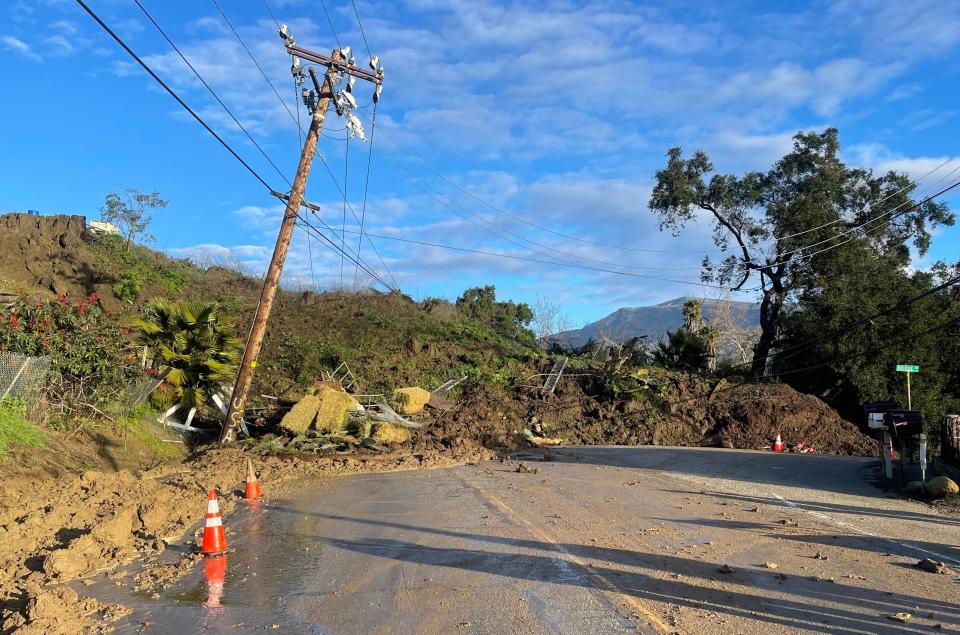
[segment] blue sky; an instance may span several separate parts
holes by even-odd
[[[721,172],[764,168],[789,148],[792,134],[801,129],[838,126],[848,162],[880,170],[897,169],[919,177],[951,157],[957,161],[922,183],[920,192],[960,162],[960,3],[932,1],[799,3],[557,2],[509,3],[419,0],[380,3],[357,0],[367,39],[386,69],[366,209],[366,228],[377,234],[538,259],[549,257],[651,277],[625,276],[374,239],[383,260],[404,291],[415,297],[454,297],[469,285],[496,284],[500,296],[526,302],[541,296],[564,304],[575,326],[619,308],[663,301],[681,295],[717,295],[711,290],[666,280],[698,281],[698,262],[712,248],[709,224],[702,222],[678,239],[660,232],[646,205],[654,175],[670,145],[706,149]],[[159,249],[205,262],[239,262],[254,272],[266,268],[282,209],[251,176],[165,94],[71,0],[11,0],[0,7],[0,73],[4,78],[0,112],[0,211],[32,209],[96,216],[105,194],[126,186],[158,191],[171,202],[152,225]],[[179,1],[141,0],[291,180],[299,152],[297,127],[209,0]],[[280,191],[287,187],[129,0],[89,0],[91,6]],[[272,19],[259,0],[218,0],[290,108],[297,108],[288,61]],[[346,160],[343,121],[330,116],[321,151],[335,178],[345,190],[358,215],[361,211],[369,145],[353,140]],[[289,286],[340,284],[341,259],[298,231],[284,277]],[[316,0],[267,0],[303,46],[327,53],[336,41]],[[318,161],[306,194],[332,226],[341,226],[344,206],[334,181]],[[350,2],[326,0],[337,35],[365,65],[367,54]],[[939,258],[957,261],[960,228],[940,230],[922,267]],[[384,268],[365,242],[360,255],[378,272]],[[517,221],[517,217],[580,240],[572,240]],[[367,104],[370,87],[357,83],[360,105]],[[354,269],[347,263],[343,284],[353,285]],[[369,133],[372,107],[360,111]]]

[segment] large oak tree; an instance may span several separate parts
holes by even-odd
[[[669,229],[676,237],[689,222],[711,222],[714,242],[722,255],[719,260],[707,257],[703,261],[702,280],[739,291],[755,286],[760,295],[760,336],[754,348],[752,372],[757,377],[764,375],[782,325],[784,304],[814,285],[830,284],[824,275],[836,275],[835,268],[821,266],[828,262],[835,266],[837,253],[854,254],[862,249],[906,268],[910,262],[910,246],[921,256],[929,249],[932,228],[939,224],[952,224],[953,218],[946,205],[933,201],[916,201],[916,186],[907,175],[891,172],[877,176],[869,169],[849,167],[841,160],[837,129],[796,134],[792,150],[765,172],[748,172],[742,175],[717,174],[708,156],[700,150],[685,159],[680,147],[670,148],[666,167],[659,171],[648,208],[659,217],[661,230]]]

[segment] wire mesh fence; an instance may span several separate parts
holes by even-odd
[[[34,357],[6,351],[0,351],[0,400],[11,398],[22,400],[31,404],[35,400],[42,386],[50,367],[50,359],[46,357]]]
[[[121,401],[121,416],[128,416],[132,410],[146,401],[150,394],[162,383],[163,379],[158,377],[149,377],[136,382],[126,390]]]

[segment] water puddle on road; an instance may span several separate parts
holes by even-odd
[[[147,633],[183,635],[200,631],[232,633],[269,630],[286,633],[320,635],[333,632],[322,625],[303,621],[289,605],[287,600],[302,595],[305,590],[295,584],[308,580],[318,567],[319,543],[311,555],[312,543],[320,538],[289,531],[296,518],[290,514],[272,514],[268,524],[265,516],[272,511],[269,502],[247,509],[239,509],[229,517],[232,530],[228,539],[230,551],[224,556],[203,559],[186,576],[156,596],[132,591],[132,574],[118,582],[107,576],[98,576],[86,585],[73,585],[80,594],[96,597],[101,602],[122,604],[133,611],[113,624],[117,633]],[[171,561],[177,549],[171,547],[168,557],[160,561]]]

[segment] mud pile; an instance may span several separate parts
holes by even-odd
[[[754,449],[768,448],[778,431],[787,444],[803,443],[818,453],[846,455],[867,455],[873,453],[874,441],[816,397],[800,393],[784,384],[732,384],[670,374],[664,379],[670,383],[658,394],[621,397],[603,397],[591,392],[592,384],[570,378],[561,382],[554,396],[545,400],[521,390],[473,386],[465,387],[455,408],[439,415],[427,426],[414,434],[415,447],[426,449],[456,448],[468,443],[478,443],[490,448],[515,449],[528,446],[522,436],[523,430],[539,424],[548,436],[563,438],[567,444],[612,444],[635,445],[643,444]]]

